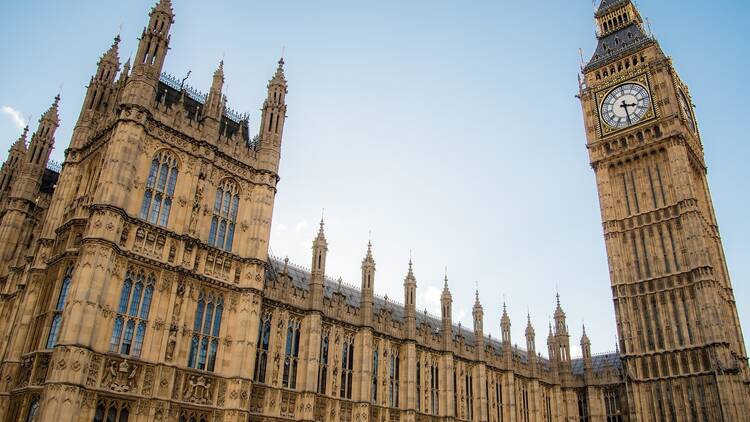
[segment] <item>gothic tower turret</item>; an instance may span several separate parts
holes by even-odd
[[[12,181],[21,161],[26,154],[27,150],[26,144],[27,140],[27,136],[29,129],[28,124],[24,129],[22,133],[16,141],[11,147],[8,152],[8,157],[0,169],[0,210],[2,210],[2,204],[7,198]]]
[[[368,242],[366,255],[361,264],[361,300],[360,307],[364,325],[365,324],[371,324],[372,320],[375,273],[375,262],[372,255],[372,247],[371,242]]]
[[[413,267],[411,258],[409,259],[408,272],[404,280],[404,304],[405,322],[407,334],[407,338],[413,339],[416,335],[416,296],[417,282],[413,272]]]
[[[535,363],[537,359],[536,356],[535,335],[535,331],[531,323],[530,314],[527,314],[527,324],[525,332],[526,344],[529,360],[530,363]]]
[[[211,87],[208,94],[204,110],[204,116],[218,121],[223,112],[224,102],[222,91],[224,83],[224,67],[223,59],[214,73]]]
[[[480,302],[478,289],[475,293],[475,301],[472,312],[473,318],[475,340],[475,344],[477,352],[477,358],[481,361],[484,357],[484,342],[483,319],[483,308]]]
[[[33,134],[27,150],[24,155],[16,165],[14,178],[10,184],[7,208],[0,224],[0,276],[6,275],[8,268],[14,264],[22,251],[18,247],[27,243],[31,234],[31,224],[29,220],[37,206],[36,201],[41,185],[44,172],[55,140],[54,135],[59,123],[58,107],[60,98],[57,94],[53,103],[40,119],[37,131]],[[16,148],[17,153],[22,152],[19,144]]]
[[[582,357],[584,362],[584,367],[586,372],[590,372],[592,368],[592,362],[591,343],[586,333],[585,326],[584,324],[583,328],[582,335],[580,342],[581,349],[582,353]]]
[[[160,0],[150,11],[148,24],[144,29],[140,39],[131,74],[127,84],[123,100],[128,103],[149,107],[154,99],[157,91],[159,79],[169,47],[170,39],[169,31],[174,21],[174,15],[170,0]]]
[[[84,101],[81,113],[79,117],[79,121],[90,118],[92,112],[103,111],[107,110],[113,105],[112,96],[114,89],[114,82],[120,67],[119,56],[119,51],[120,36],[117,35],[108,51],[103,54],[97,65],[97,71],[90,81]]]
[[[598,29],[596,50],[584,68],[579,92],[584,118],[590,162],[596,176],[618,332],[620,354],[630,383],[634,408],[669,401],[675,389],[689,389],[688,399],[676,394],[674,409],[696,408],[695,419],[740,420],[750,412],[748,401],[735,399],[750,394],[750,374],[733,292],[717,222],[708,186],[703,144],[688,86],[682,81],[671,59],[662,50],[658,42],[644,27],[641,15],[631,0],[603,0],[595,14]],[[655,414],[631,413],[630,418],[646,421],[675,419],[670,407],[661,405]],[[693,362],[681,366],[665,362]]]
[[[313,240],[312,251],[311,278],[312,294],[311,293],[312,309],[322,310],[323,305],[326,261],[327,258],[328,246],[324,231],[324,220],[321,218],[319,230],[317,237]]]
[[[570,352],[570,337],[568,332],[568,328],[566,324],[566,315],[561,306],[559,293],[557,296],[557,305],[554,313],[555,329],[554,334],[556,346],[556,353],[559,364],[569,364],[571,359]]]
[[[268,84],[268,95],[263,105],[258,149],[259,153],[259,159],[263,165],[267,166],[270,171],[277,172],[280,155],[280,149],[287,108],[285,101],[285,97],[288,91],[287,83],[284,73],[284,61],[283,58],[279,60],[277,69],[275,74]]]
[[[444,288],[441,295],[441,306],[442,336],[444,347],[449,348],[452,343],[452,296],[448,286],[448,278],[446,273],[444,280]]]
[[[501,326],[501,339],[504,345],[510,346],[511,342],[511,322],[509,316],[507,312],[507,307],[505,303],[503,303],[503,311],[500,324]]]

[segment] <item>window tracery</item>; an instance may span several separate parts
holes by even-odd
[[[195,315],[193,331],[188,362],[188,367],[213,372],[215,368],[223,310],[223,299],[221,296],[201,291],[199,295]]]
[[[134,356],[140,356],[145,335],[155,284],[155,277],[150,273],[147,278],[142,270],[135,273],[132,269],[127,271],[121,292],[120,299],[110,344],[110,352]]]
[[[217,190],[215,200],[209,235],[209,245],[231,252],[232,248],[239,202],[239,189],[236,183],[227,179],[221,185]]]
[[[58,339],[62,321],[62,314],[69,291],[72,280],[72,267],[69,267],[66,272],[61,285],[51,324],[47,342],[47,349],[51,349],[55,347]]]
[[[169,216],[171,208],[174,191],[179,171],[179,166],[176,157],[168,151],[162,151],[156,155],[152,161],[148,177],[146,183],[145,193],[140,212],[140,218],[149,222],[163,227],[167,226]]]

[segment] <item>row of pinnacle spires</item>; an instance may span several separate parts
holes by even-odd
[[[553,332],[552,322],[549,323],[549,329],[548,344],[554,342],[557,337],[568,337],[567,327],[565,324],[566,315],[562,307],[559,292],[556,295],[556,305],[554,313],[554,319],[556,323],[556,328]],[[313,250],[325,246],[327,252],[327,240],[325,236],[325,223],[324,218],[321,218],[317,235],[313,243]],[[414,274],[412,257],[410,256],[408,263],[408,268],[404,283],[405,287],[411,286],[416,287],[416,278]],[[476,289],[474,306],[475,324],[483,317],[483,310],[480,299],[479,289]],[[372,241],[368,240],[365,257],[362,262],[363,269],[368,266],[374,266],[374,260],[372,252]],[[504,302],[501,318],[501,325],[504,331],[509,331],[511,323],[507,310],[507,306]],[[441,302],[452,302],[452,298],[448,284],[447,269],[444,278],[444,288],[441,297]],[[531,322],[530,312],[528,312],[525,334],[527,339],[535,337],[535,331]],[[584,324],[581,340],[581,345],[590,345],[590,341],[586,333]],[[409,302],[408,299],[406,302],[408,307]],[[284,262],[289,262],[287,258]]]

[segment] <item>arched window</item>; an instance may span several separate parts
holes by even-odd
[[[268,356],[271,328],[271,322],[272,316],[270,312],[265,312],[260,320],[259,327],[258,344],[256,353],[256,357],[254,373],[254,381],[261,383],[266,383],[266,378],[267,360]]]
[[[354,340],[351,336],[347,336],[343,343],[342,352],[341,380],[340,389],[340,397],[351,400],[352,396],[352,380],[354,356]]]
[[[199,297],[195,316],[193,334],[191,342],[188,364],[189,367],[208,371],[214,371],[216,358],[218,349],[221,321],[223,310],[223,300],[220,296],[208,295],[201,292]]]
[[[154,157],[151,166],[146,184],[146,188],[140,214],[140,218],[154,224],[161,226],[166,226],[169,218],[175,186],[179,170],[177,159],[170,153],[166,151],[162,151]]]
[[[72,268],[68,268],[65,276],[63,279],[51,324],[47,344],[47,349],[51,349],[54,348],[57,342],[62,321],[62,314],[69,291],[71,283]]]
[[[140,356],[142,348],[154,289],[155,279],[153,273],[146,278],[142,271],[136,274],[132,270],[128,270],[122,288],[110,345],[110,352],[119,353],[125,355]]]
[[[37,398],[34,398],[31,402],[25,421],[28,422],[33,422],[37,419],[36,418],[39,408],[39,402]]]
[[[328,359],[330,343],[330,328],[324,328],[321,339],[320,356],[318,375],[318,393],[326,395],[327,385]]]
[[[431,389],[430,393],[431,399],[431,410],[433,415],[438,415],[439,407],[439,371],[437,362],[433,362],[431,368],[431,376],[430,385]]]
[[[286,341],[284,366],[282,383],[283,387],[294,389],[296,386],[299,350],[300,334],[300,321],[294,318],[289,321],[288,325]]]
[[[399,407],[399,392],[400,370],[399,351],[395,347],[391,352],[390,356],[389,375],[389,387],[390,407]]]
[[[378,381],[379,359],[379,355],[376,347],[373,351],[372,375],[371,380],[372,384],[371,393],[371,401],[373,404],[377,404],[378,392]]]
[[[239,202],[239,191],[236,183],[230,180],[225,180],[217,190],[215,200],[209,235],[209,244],[216,247],[231,252],[232,248]]]
[[[129,403],[103,399],[98,401],[93,420],[93,422],[128,422],[129,416]]]

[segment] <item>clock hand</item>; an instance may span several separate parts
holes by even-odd
[[[631,106],[631,105],[626,103],[626,102],[627,101],[623,100],[620,106],[622,108],[625,110],[626,116],[628,123],[628,125],[631,125],[632,123],[631,119],[629,115],[628,107]],[[635,104],[632,105],[633,106],[635,106]]]

